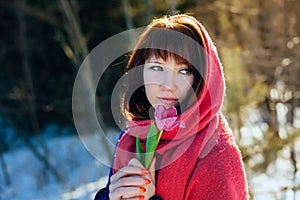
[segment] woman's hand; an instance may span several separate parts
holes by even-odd
[[[151,198],[151,197],[155,195],[155,165],[156,159],[154,158],[150,166],[149,171],[145,169],[145,168],[137,159],[133,158],[129,162],[127,166],[119,170],[118,172],[111,176],[111,183],[109,187],[110,192],[109,196],[110,200],[118,200],[122,199],[135,200],[147,200]]]

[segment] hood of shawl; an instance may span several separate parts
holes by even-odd
[[[184,128],[177,127],[171,131],[164,131],[159,142],[157,149],[157,155],[161,155],[160,169],[175,165],[177,159],[181,159],[183,155],[195,141],[195,146],[193,146],[193,156],[207,155],[209,151],[213,148],[222,127],[220,124],[220,112],[224,96],[224,86],[225,88],[222,65],[219,60],[216,49],[207,32],[203,26],[197,21],[199,31],[202,33],[202,40],[205,48],[206,58],[206,66],[205,83],[201,93],[195,103],[184,112],[178,116],[178,120],[184,120],[186,127]],[[126,131],[120,139],[116,149],[115,160],[113,168],[115,172],[128,164],[128,161],[132,158],[136,157],[136,141],[135,136],[139,136],[144,147],[146,146],[145,137],[146,139],[150,124],[155,121],[149,120],[142,121],[128,121]],[[195,24],[195,19],[191,17],[190,18]],[[180,163],[177,167],[181,167]]]
[[[216,48],[213,43],[210,37],[205,29],[202,24],[198,23],[198,27],[202,34],[202,40],[204,45],[206,56],[206,68],[205,81],[204,86],[200,95],[195,103],[184,112],[178,116],[178,119],[182,120],[186,123],[186,128],[181,128],[177,127],[171,131],[164,131],[161,140],[179,140],[185,137],[192,136],[206,127],[210,125],[212,120],[218,113],[221,109],[223,102],[224,96],[225,84],[223,72],[223,68],[218,56]],[[142,140],[146,138],[147,134],[150,124],[154,120],[144,120],[140,121],[127,121],[128,134],[134,136],[139,136]],[[194,20],[191,16],[190,20]]]

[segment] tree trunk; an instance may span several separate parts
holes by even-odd
[[[27,97],[28,103],[27,103],[29,115],[31,119],[32,125],[32,127],[35,133],[36,133],[40,130],[38,120],[36,109],[36,100],[34,87],[32,75],[29,62],[29,52],[26,35],[27,35],[27,27],[25,17],[22,11],[17,11],[18,20],[19,28],[19,42],[20,46],[21,61],[23,69],[25,82],[25,85],[27,93]],[[21,3],[19,0],[16,0],[16,2]],[[26,1],[22,2],[26,4]]]
[[[17,19],[18,17],[19,31],[19,41],[20,46],[21,62],[23,67],[26,90],[29,92],[27,97],[28,103],[26,104],[29,108],[25,108],[26,112],[28,111],[31,119],[33,131],[38,134],[39,130],[39,126],[36,108],[35,94],[32,75],[30,68],[29,59],[29,51],[28,47],[26,33],[27,35],[27,26],[25,17],[23,12],[17,9],[16,8]],[[57,180],[60,180],[60,175],[50,163],[47,158],[49,157],[49,152],[47,147],[43,139],[38,136],[37,137],[41,146],[43,152],[38,151],[37,147],[31,143],[29,136],[23,133],[18,132],[21,137],[29,148],[39,161],[41,161],[44,166],[46,170],[51,172]],[[15,0],[15,3],[19,5],[22,4],[26,4],[27,1]]]
[[[81,65],[83,60],[85,59],[85,64],[84,68],[83,73],[79,73],[79,79],[81,79],[82,86],[80,89],[81,97],[85,99],[83,100],[88,102],[89,108],[93,108],[94,106],[97,113],[97,117],[100,122],[102,130],[107,131],[107,127],[105,126],[102,114],[98,104],[94,100],[96,94],[92,93],[95,91],[94,84],[93,84],[96,79],[93,75],[91,63],[89,59],[88,54],[89,53],[86,39],[83,34],[81,28],[78,11],[76,8],[78,8],[77,1],[59,0],[60,8],[65,20],[64,23],[64,27],[67,34],[67,38],[61,37],[60,43],[66,55],[72,62],[74,66],[78,69]],[[89,118],[81,117],[82,121],[81,123],[86,125],[86,131],[87,135],[99,131],[96,126],[90,123]],[[107,141],[104,139],[99,142],[99,146],[101,141],[101,143],[106,151],[106,155],[110,158],[113,156],[111,150],[110,146]],[[76,104],[76,109],[79,109],[83,116],[85,116],[89,109],[80,105],[80,103]],[[77,102],[83,101],[80,99],[72,99]]]
[[[3,174],[5,183],[6,185],[10,185],[11,183],[11,182],[8,170],[4,157],[4,152],[5,150],[4,145],[5,147],[3,140],[2,142],[0,138],[0,164],[0,165],[2,169]],[[1,198],[1,194],[0,196]]]
[[[146,17],[147,15],[146,23],[150,23],[150,22],[152,18],[153,6],[152,0],[145,0],[146,7],[145,5],[146,9]]]
[[[126,25],[127,30],[130,30],[134,28],[132,17],[131,18],[132,12],[131,7],[129,2],[127,1],[129,0],[121,0],[123,8],[124,14]],[[135,39],[136,37],[133,33],[132,31],[130,35],[130,40],[131,44],[134,44],[135,43]]]
[[[176,0],[169,0],[170,8],[170,12],[171,14],[175,14],[176,12]]]
[[[298,171],[297,164],[296,155],[295,148],[295,144],[294,146],[295,142],[293,140],[291,143],[290,152],[290,156],[292,165],[294,169],[293,170],[293,184],[292,191],[293,189],[294,200],[296,200],[297,184],[296,177],[297,177],[296,175]]]

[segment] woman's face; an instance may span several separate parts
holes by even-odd
[[[183,64],[179,64],[171,57],[165,61],[161,58],[152,56],[145,61],[145,65],[143,71],[143,75],[146,95],[150,104],[154,107],[157,105],[162,105],[168,108],[174,106],[177,102],[181,103],[185,98],[188,92],[192,87],[194,77],[187,65]]]

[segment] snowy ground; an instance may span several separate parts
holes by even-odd
[[[3,173],[0,167],[0,199],[9,200],[17,200],[21,199],[26,200],[60,200],[82,200],[93,199],[95,192],[106,184],[109,168],[97,161],[85,148],[78,137],[74,136],[66,136],[48,140],[47,145],[50,151],[50,158],[48,158],[62,177],[62,181],[56,181],[53,176],[43,170],[43,168],[41,164],[27,148],[23,148],[8,152],[4,154],[4,158],[7,165],[11,183],[10,185],[5,185]]]
[[[41,164],[28,149],[24,148],[19,149],[5,153],[4,158],[8,166],[8,170],[10,177],[11,185],[5,185],[2,169],[0,172],[0,199],[9,200],[45,200],[86,200],[93,199],[96,191],[100,188],[104,186],[107,180],[108,168],[96,160],[85,148],[78,137],[74,136],[65,136],[47,140],[47,145],[50,150],[50,157],[49,159],[64,179],[58,183],[52,176],[46,175]],[[281,159],[279,159],[273,164],[269,168],[266,174],[258,174],[253,177],[249,177],[249,184],[254,195],[254,200],[274,200],[272,199],[293,200],[300,199],[300,193],[298,192],[296,198],[290,188],[296,183],[300,182],[300,174],[298,173],[296,177],[291,176],[291,166],[288,159],[283,159],[288,156],[283,148]],[[297,160],[299,160],[300,144],[300,139],[295,145],[299,147]],[[285,187],[287,188],[286,193],[278,192]]]
[[[267,169],[266,173],[262,174],[257,174],[249,178],[248,182],[253,194],[253,199],[256,200],[300,200],[300,189],[294,194],[293,188],[300,185],[300,174],[299,169],[296,175],[294,175],[294,169],[290,159],[289,160],[290,154],[290,147],[286,147],[277,152],[277,158]],[[295,142],[295,146],[297,166],[298,170],[300,167],[300,137]]]

